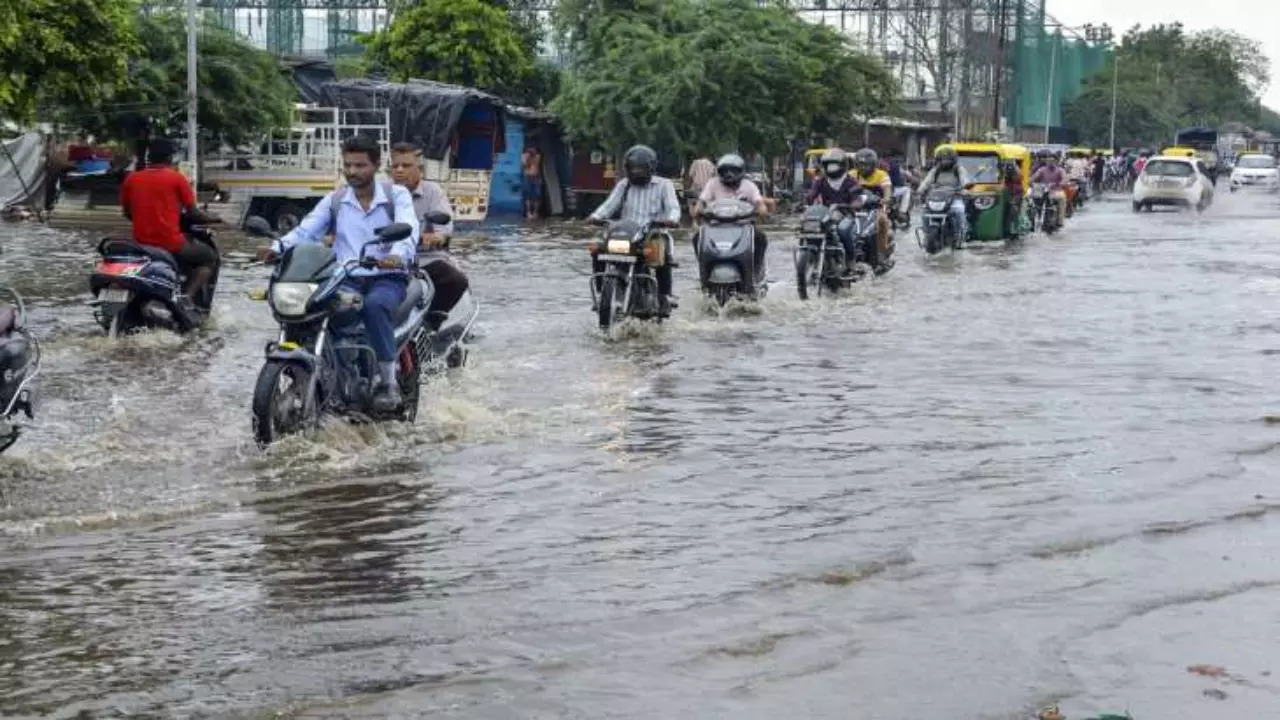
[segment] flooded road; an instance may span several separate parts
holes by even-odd
[[[678,246],[680,310],[667,326],[606,341],[592,325],[583,244],[561,226],[484,228],[485,238],[457,254],[484,306],[470,368],[429,387],[418,425],[370,429],[340,425],[260,453],[250,440],[249,401],[263,346],[275,333],[268,309],[245,294],[266,281],[262,269],[225,273],[212,330],[190,341],[157,334],[108,344],[82,304],[93,236],[0,225],[0,279],[26,294],[47,347],[43,421],[0,461],[0,716],[605,718],[1022,718],[1056,700],[1069,718],[1129,709],[1138,720],[1274,716],[1280,706],[1280,552],[1280,424],[1275,372],[1280,356],[1280,205],[1272,198],[1221,196],[1206,215],[1132,214],[1126,201],[1092,205],[1059,236],[932,260],[902,238],[896,270],[840,300],[797,301],[790,271],[792,238],[773,232],[773,289],[759,314],[711,315],[693,296],[688,243]],[[1196,663],[1226,667],[1216,679],[1187,672]]]

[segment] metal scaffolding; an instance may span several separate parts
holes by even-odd
[[[198,6],[216,19],[219,25],[236,31],[270,52],[282,55],[311,55],[331,57],[352,52],[356,35],[385,27],[397,3],[393,0],[198,0]],[[144,4],[147,9],[182,7],[182,0],[150,0]]]

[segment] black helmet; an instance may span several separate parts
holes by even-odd
[[[935,154],[935,158],[938,164],[944,166],[948,166],[955,163],[958,159],[958,154],[955,148],[949,145],[944,145],[936,150]]]
[[[878,157],[874,150],[867,148],[862,148],[855,155],[855,166],[864,174],[869,174],[877,168],[878,162]]]
[[[718,160],[716,168],[720,180],[726,187],[735,188],[739,186],[745,175],[745,161],[740,155],[730,153],[723,156]]]
[[[630,183],[634,185],[645,185],[649,183],[657,168],[658,160],[656,152],[647,145],[637,145],[628,149],[624,155],[624,171]]]
[[[838,148],[832,148],[822,155],[820,162],[824,175],[828,178],[834,180],[845,177],[849,171],[849,165],[848,158],[844,151]]]
[[[176,147],[172,140],[164,137],[156,137],[150,141],[147,153],[147,158],[149,163],[162,164],[167,164],[171,163],[176,153]]]

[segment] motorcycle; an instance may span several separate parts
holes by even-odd
[[[1081,209],[1084,205],[1087,198],[1087,182],[1076,179],[1069,179],[1068,183],[1067,194],[1069,203],[1067,209],[1067,217],[1072,217],[1077,209]]]
[[[892,258],[896,246],[891,223],[886,256],[882,258],[878,257],[877,240],[877,221],[883,200],[878,194],[863,190],[850,207],[852,213],[849,219],[853,222],[853,230],[855,242],[860,254],[859,261],[871,265],[876,275],[882,275],[888,272],[894,265]]]
[[[413,227],[405,223],[393,223],[378,230],[375,238],[361,248],[360,258],[339,266],[334,251],[322,244],[304,244],[287,249],[271,274],[265,297],[280,328],[279,339],[266,345],[265,360],[257,379],[252,400],[253,434],[260,447],[317,425],[325,414],[358,419],[415,421],[417,413],[423,367],[439,363],[440,353],[447,352],[467,334],[452,332],[448,343],[438,343],[427,322],[428,308],[435,291],[427,277],[416,273],[409,277],[405,297],[394,314],[398,382],[403,403],[391,412],[380,413],[371,408],[378,372],[375,353],[368,343],[358,316],[364,296],[344,286],[354,270],[376,266],[376,261],[365,256],[369,247],[397,242],[410,236]],[[252,235],[275,239],[267,220],[254,216],[245,221],[245,230]],[[427,216],[433,224],[447,224],[449,216],[440,213]]]
[[[838,205],[834,206],[814,205],[806,209],[802,218],[798,245],[794,254],[798,295],[801,300],[808,300],[808,287],[813,286],[820,297],[824,289],[833,294],[848,288],[866,272],[857,273],[854,269],[865,267],[858,265],[858,257],[847,258],[838,234],[839,223],[850,213],[850,206]]]
[[[15,291],[7,290],[14,300],[14,304],[0,304],[0,452],[4,451],[17,441],[25,423],[21,416],[25,414],[26,420],[33,420],[36,401],[36,380],[41,371],[41,351],[37,339],[26,327],[26,309],[22,299]]]
[[[602,271],[593,274],[590,283],[593,305],[597,312],[600,328],[607,331],[619,318],[632,317],[639,319],[661,319],[657,281],[654,269],[661,266],[671,245],[670,234],[656,229],[662,225],[653,221],[641,224],[626,220],[611,223],[605,228],[603,241],[588,246],[594,262],[604,265]]]
[[[1037,229],[1043,230],[1047,234],[1053,234],[1060,229],[1060,218],[1049,186],[1045,184],[1036,184],[1031,189],[1032,207],[1033,231]]]
[[[755,267],[755,228],[756,208],[751,204],[735,199],[724,199],[711,204],[702,213],[704,223],[699,231],[695,244],[698,261],[700,282],[703,291],[723,307],[733,297],[738,296],[754,301],[762,298],[767,294],[766,267]]]
[[[951,207],[959,191],[949,187],[939,187],[930,190],[923,204],[922,227],[917,229],[917,240],[927,254],[933,255],[946,248],[957,249],[963,244],[964,239],[952,218]]]
[[[91,273],[89,282],[95,319],[112,338],[143,328],[165,329],[184,334],[200,327],[210,314],[219,274],[221,261],[214,235],[208,228],[200,225],[188,225],[184,231],[190,241],[203,243],[211,247],[219,258],[211,279],[203,291],[191,299],[195,310],[187,310],[179,300],[182,287],[186,280],[173,256],[163,249],[140,244],[131,239],[105,238],[97,246],[99,258]]]

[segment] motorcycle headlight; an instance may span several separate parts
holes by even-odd
[[[994,206],[995,202],[994,196],[986,195],[976,196],[974,200],[974,205],[977,210],[984,211]]]
[[[928,210],[932,212],[942,212],[946,210],[947,202],[943,200],[930,200],[927,204]]]
[[[626,255],[631,253],[632,248],[630,240],[609,240],[607,244],[607,249],[610,254],[621,254]]]
[[[277,314],[287,317],[294,317],[306,315],[308,301],[319,286],[311,283],[278,283],[273,286],[271,294],[271,306]]]

